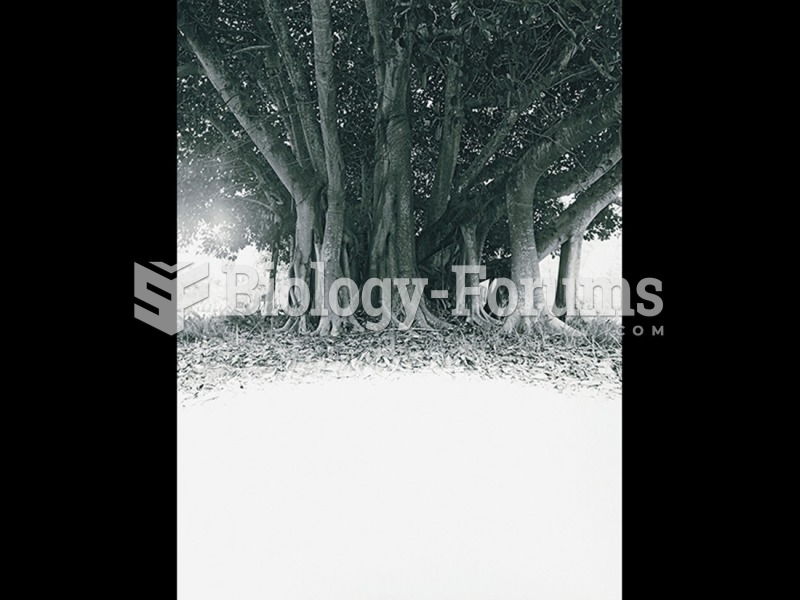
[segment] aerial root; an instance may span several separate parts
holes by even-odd
[[[555,334],[568,335],[581,338],[585,337],[585,334],[577,329],[563,322],[547,312],[542,312],[538,318],[530,316],[523,316],[518,313],[514,313],[508,316],[502,326],[502,331],[506,333],[517,333],[530,334],[534,329],[536,323],[541,323],[545,330]]]
[[[299,317],[289,317],[285,323],[279,328],[276,331],[280,333],[291,333],[296,331],[299,325]]]
[[[466,319],[466,321],[474,324],[484,329],[491,329],[500,325],[501,321],[488,313],[482,306],[476,309],[472,309]]]
[[[322,317],[312,335],[321,337],[328,336],[338,336],[341,332],[349,327],[352,331],[359,332],[365,331],[365,329],[353,315],[344,317],[335,314]]]
[[[544,316],[544,323],[547,328],[553,332],[576,337],[582,338],[586,337],[584,333],[550,314],[546,313]]]
[[[427,326],[431,328],[442,329],[452,329],[452,325],[435,315],[423,302],[420,305],[417,317],[419,319],[421,315],[425,321]]]

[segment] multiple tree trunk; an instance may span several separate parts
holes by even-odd
[[[560,277],[577,277],[582,236],[594,217],[617,197],[621,188],[621,151],[617,142],[606,150],[581,175],[562,182],[548,173],[560,156],[621,121],[621,95],[618,88],[566,116],[540,135],[517,161],[506,165],[496,155],[521,116],[544,91],[556,84],[578,49],[575,43],[567,43],[535,83],[524,92],[474,159],[458,174],[464,110],[461,70],[463,50],[454,41],[443,67],[442,127],[431,196],[425,210],[426,230],[418,239],[415,230],[409,90],[414,39],[412,19],[403,19],[400,29],[388,27],[392,12],[389,0],[364,0],[371,36],[376,97],[373,162],[362,166],[364,194],[372,221],[368,251],[368,277],[403,279],[410,298],[420,273],[418,259],[426,260],[437,272],[449,265],[442,249],[458,240],[461,264],[478,265],[488,230],[505,211],[508,218],[512,259],[511,278],[520,290],[519,303],[532,302],[550,324],[554,322],[545,309],[542,289],[530,285],[540,280],[539,259],[561,247]],[[330,0],[310,0],[313,44],[313,87],[295,48],[284,15],[275,0],[264,0],[264,13],[274,41],[263,49],[271,77],[258,83],[270,103],[278,109],[286,132],[278,131],[249,100],[236,75],[230,72],[211,32],[186,13],[179,27],[203,72],[293,201],[296,218],[290,274],[313,288],[312,263],[325,264],[324,290],[350,269],[346,243],[345,160],[339,133]],[[541,239],[537,239],[534,207],[541,194],[556,195],[579,192],[576,199]],[[325,294],[316,333],[336,335],[344,325],[361,329],[354,316],[339,317],[336,305],[349,305],[351,298],[345,287],[337,295]],[[390,317],[395,326],[445,326],[422,301],[416,314],[405,315],[395,287]],[[487,200],[474,187],[499,168],[503,184],[499,194]],[[468,319],[483,326],[495,323],[476,296],[468,300]],[[527,331],[534,321],[517,309],[504,320],[505,331]],[[285,329],[308,330],[307,313],[290,320]],[[564,306],[566,289],[558,289],[556,307]],[[466,286],[478,286],[478,274],[467,274]]]

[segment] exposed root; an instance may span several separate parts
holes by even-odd
[[[494,329],[495,325],[486,320],[482,317],[477,317],[473,315],[466,316],[465,322],[470,323],[480,328],[488,331]]]
[[[436,307],[442,311],[446,311],[448,307],[448,303],[446,299],[432,299],[428,298],[427,301],[430,304]]]
[[[398,329],[401,331],[411,329],[434,330],[435,328],[431,326],[420,308],[414,318],[411,326],[406,326],[402,324]]]
[[[320,337],[327,336],[338,336],[340,331],[340,318],[336,315],[321,317],[317,327],[311,335]]]
[[[350,326],[354,332],[364,332],[365,329],[353,315],[344,318],[345,322],[350,325]]]
[[[393,312],[391,319],[391,323],[397,330],[402,331],[413,329],[431,330],[442,329],[451,329],[452,325],[441,319],[435,315],[426,307],[424,302],[421,302],[416,313],[410,325],[405,325],[401,319],[400,314]]]
[[[339,335],[342,331],[349,329],[358,332],[362,332],[366,329],[357,321],[353,315],[342,317],[334,313],[320,318],[318,325],[312,335],[321,337],[326,336],[330,336],[334,337]]]
[[[586,337],[584,333],[565,323],[560,320],[547,311],[542,311],[538,317],[527,316],[523,316],[518,312],[513,313],[507,317],[502,327],[503,333],[515,333],[530,334],[533,330],[535,325],[539,323],[543,326],[545,330],[555,334],[570,335],[576,337]]]
[[[409,326],[404,323],[407,316],[402,310],[402,307],[398,306],[391,311],[389,326],[399,331],[405,331],[411,329],[433,330],[440,329],[449,329],[453,326],[435,315],[426,306],[423,300],[419,305],[416,313]]]
[[[466,321],[476,325],[484,329],[492,329],[500,325],[501,321],[490,314],[482,307],[472,308],[469,315],[466,317]]]
[[[506,318],[502,326],[502,332],[507,333],[517,333],[521,332],[524,328],[523,319],[530,319],[530,317],[521,317],[518,312],[514,312]]]
[[[298,332],[302,334],[309,334],[308,321],[308,317],[305,313],[299,317],[299,323]]]
[[[299,317],[289,317],[285,323],[281,327],[276,330],[279,333],[292,333],[296,331],[299,325]]]
[[[553,332],[576,337],[586,337],[584,333],[561,320],[549,313],[545,313],[543,316],[545,326]]]
[[[298,333],[305,334],[309,333],[308,324],[308,318],[305,314],[298,317],[289,317],[282,327],[276,330],[278,333]]]
[[[434,328],[445,329],[451,329],[453,325],[436,316],[426,305],[423,300],[420,304],[419,310],[417,316],[418,319],[421,313],[425,320],[427,321],[428,325]]]

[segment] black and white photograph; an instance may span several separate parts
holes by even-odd
[[[623,347],[657,346],[664,337],[662,281],[655,272],[623,277],[622,120],[622,0],[178,0],[176,13],[177,263],[167,256],[134,263],[135,325],[176,345],[176,567],[178,600],[621,600],[622,596]]]

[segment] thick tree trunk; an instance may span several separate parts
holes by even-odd
[[[463,125],[463,98],[460,73],[463,52],[458,44],[451,48],[451,56],[447,57],[441,119],[441,138],[431,197],[425,213],[425,223],[432,223],[438,220],[444,212],[450,200],[455,170],[460,148],[461,133]],[[430,267],[434,273],[438,273],[437,284],[440,289],[449,279],[447,271],[452,259],[452,253],[442,249],[429,259]]]
[[[575,315],[576,304],[575,290],[580,271],[580,262],[583,237],[583,231],[579,231],[561,245],[559,262],[558,279],[556,283],[556,295],[553,313],[565,323],[568,317]]]
[[[541,316],[547,324],[556,329],[563,330],[566,325],[554,319],[547,313],[541,286],[541,279],[533,216],[533,203],[536,186],[547,168],[561,155],[614,123],[620,118],[622,101],[620,90],[616,90],[607,97],[564,119],[542,135],[542,141],[531,147],[516,165],[506,184],[506,199],[512,255],[512,279],[519,293],[519,300],[515,309],[507,318],[503,326],[504,332],[529,331],[533,323],[533,318]],[[533,285],[532,291],[526,287]]]
[[[461,68],[461,51],[452,49],[453,57],[447,56],[448,62],[445,73],[444,97],[441,118],[441,139],[431,198],[426,213],[426,222],[432,223],[439,219],[447,206],[450,196],[457,159],[459,154],[461,134],[463,123],[463,97],[459,72]]]
[[[348,291],[343,288],[341,294],[331,294],[334,282],[342,275],[341,262],[345,207],[344,174],[344,162],[340,145],[336,117],[336,90],[333,78],[333,41],[329,0],[312,0],[311,4],[317,90],[320,110],[320,119],[327,177],[327,206],[321,254],[321,259],[325,267],[324,287],[322,291],[326,313],[321,316],[317,332],[321,335],[337,335],[343,319],[359,330],[361,327],[352,315],[340,316],[338,308],[339,295],[349,307],[350,299]]]
[[[504,330],[508,332],[519,330],[530,331],[532,322],[529,316],[522,317],[523,306],[528,313],[540,310],[544,307],[544,297],[540,286],[541,278],[538,253],[535,240],[533,212],[528,188],[518,184],[506,187],[506,200],[511,243],[512,265],[512,280],[515,284],[519,293],[517,306],[513,313],[508,316],[503,326]],[[525,307],[525,298],[532,298],[532,305]],[[537,180],[533,180],[534,186]]]
[[[308,78],[300,61],[297,57],[294,45],[283,10],[275,0],[263,0],[264,8],[274,34],[274,39],[280,52],[280,57],[286,69],[305,143],[309,154],[309,158],[314,169],[320,176],[324,176],[326,172],[325,168],[323,143],[319,125],[313,109],[312,95],[309,87]],[[332,60],[332,53],[328,60]]]
[[[296,205],[295,239],[292,262],[290,269],[295,278],[302,280],[310,287],[310,263],[313,259],[315,232],[318,227],[317,207],[325,173],[319,174],[304,167],[284,142],[284,138],[266,119],[258,118],[258,112],[236,78],[226,70],[222,56],[212,36],[201,28],[188,14],[181,13],[183,20],[180,27],[209,80],[220,95],[221,99],[243,128],[268,163],[283,185],[289,192]],[[307,313],[286,322],[285,329],[307,332]],[[291,295],[297,301],[298,295],[296,290]]]
[[[295,237],[290,268],[290,275],[296,279],[303,281],[309,291],[309,307],[313,303],[311,263],[314,259],[314,241],[318,234],[315,230],[317,219],[316,197],[297,204],[296,211]],[[281,331],[297,331],[301,333],[308,333],[308,309],[302,314],[296,317],[290,317]],[[290,290],[290,296],[289,301],[291,306],[296,307],[299,303],[299,290]]]
[[[293,91],[284,65],[280,57],[278,48],[269,43],[264,46],[264,60],[266,68],[265,72],[260,71],[256,62],[250,63],[250,70],[261,90],[270,98],[277,108],[291,147],[300,164],[305,168],[311,169],[312,165],[295,100]],[[266,40],[275,40],[269,23],[260,19],[256,26],[260,36]]]
[[[478,227],[476,223],[461,226],[461,251],[462,265],[473,267],[480,266],[480,259],[484,238],[480,239],[477,231]],[[480,326],[487,327],[498,323],[493,317],[486,312],[482,298],[478,295],[470,295],[465,297],[468,313],[467,320]],[[465,273],[465,287],[479,288],[480,280],[480,273]]]
[[[543,242],[541,248],[549,254],[557,243],[561,242],[561,252],[557,285],[557,293],[553,312],[566,322],[567,317],[577,314],[576,293],[580,269],[580,256],[584,233],[596,216],[611,204],[618,201],[621,190],[622,166],[621,160],[617,165],[586,191],[577,198],[575,202],[562,213],[556,223],[555,233]]]
[[[386,25],[387,12],[384,0],[365,0],[373,43],[373,54],[378,94],[375,130],[375,159],[373,181],[373,229],[370,256],[370,276],[414,279],[417,272],[415,252],[415,230],[412,193],[413,179],[411,161],[411,135],[408,108],[410,61],[413,42],[412,26],[407,18],[402,34],[389,36],[392,32]],[[402,315],[405,328],[411,324],[427,328],[433,323],[445,325],[430,313],[422,300],[415,315],[405,315],[397,294],[393,294],[392,318],[395,325],[400,325]],[[408,297],[412,297],[414,286],[410,283],[406,289]]]

